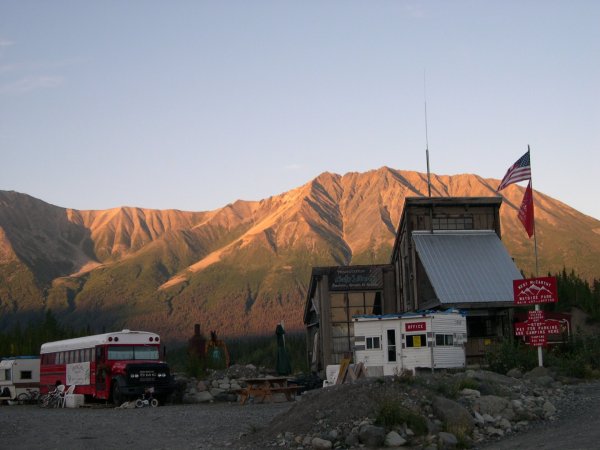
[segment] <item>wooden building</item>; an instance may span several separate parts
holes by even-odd
[[[472,359],[483,355],[486,346],[501,337],[511,335],[513,297],[512,280],[523,278],[501,241],[501,234],[499,210],[502,201],[502,197],[446,197],[434,198],[421,197],[406,199],[392,254],[391,262],[395,267],[398,297],[396,306],[399,313],[422,310],[456,308],[467,312],[467,356]]]
[[[304,318],[306,329],[308,356],[312,372],[323,373],[327,365],[339,364],[343,357],[352,353],[354,342],[354,331],[353,316],[367,314],[384,314],[394,312],[396,303],[395,280],[393,265],[369,265],[367,266],[352,266],[318,267],[313,268],[305,307]]]
[[[473,359],[483,356],[486,346],[511,333],[513,297],[512,280],[523,278],[501,241],[500,215],[501,197],[415,197],[406,198],[389,265],[328,267],[313,268],[305,306],[304,321],[307,332],[307,347],[312,370],[323,374],[327,365],[337,364],[345,354],[351,353],[355,344],[352,316],[364,314],[402,314],[415,311],[459,309],[466,313],[468,339],[466,345],[467,358]]]

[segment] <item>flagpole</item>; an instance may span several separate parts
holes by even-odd
[[[537,236],[535,222],[535,214],[533,189],[532,172],[531,170],[530,182],[531,188],[531,200],[533,211],[533,230],[534,244],[535,264],[536,278],[539,277],[538,249],[537,248]],[[543,353],[542,346],[538,346],[538,363],[539,367],[543,367]],[[540,311],[541,309],[540,305],[536,303],[535,306],[535,311]],[[528,144],[528,149],[530,160],[530,168],[531,166],[531,156],[530,147]]]
[[[428,130],[427,117],[426,84],[426,75],[424,70],[424,103],[425,125],[426,149],[426,155],[427,173],[428,193],[428,197],[431,198],[431,192],[430,169],[429,159],[428,138]]]

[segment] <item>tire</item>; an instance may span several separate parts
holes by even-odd
[[[136,409],[137,408],[142,408],[144,405],[142,400],[141,399],[137,399],[135,402]]]
[[[40,396],[38,400],[38,405],[41,407],[46,408],[48,407],[49,399],[50,398],[49,394],[45,394],[41,396]]]
[[[159,401],[155,398],[152,398],[150,402],[150,405],[153,407],[157,407],[159,405]]]
[[[28,403],[30,401],[30,397],[28,393],[22,392],[24,393],[19,394],[16,399],[20,405]]]
[[[112,388],[112,396],[113,404],[116,406],[121,406],[121,405],[124,401],[124,399],[119,386],[118,381],[115,381]]]

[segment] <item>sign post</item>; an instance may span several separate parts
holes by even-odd
[[[556,321],[550,320],[545,320],[544,313],[540,308],[540,303],[555,303],[558,301],[556,277],[540,277],[536,278],[519,280],[513,280],[513,285],[514,301],[515,305],[535,305],[535,310],[528,313],[528,319],[524,322],[515,323],[515,336],[529,336],[529,345],[538,347],[538,363],[541,368],[543,365],[543,358],[542,347],[547,344],[547,334],[557,332],[558,328]]]

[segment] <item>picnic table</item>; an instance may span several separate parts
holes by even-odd
[[[293,385],[288,385],[288,377],[263,377],[259,378],[245,378],[240,380],[245,382],[246,386],[238,391],[240,398],[240,404],[244,405],[250,396],[256,401],[260,399],[262,401],[272,401],[272,395],[278,393],[283,393],[288,401],[293,401],[299,386]]]

